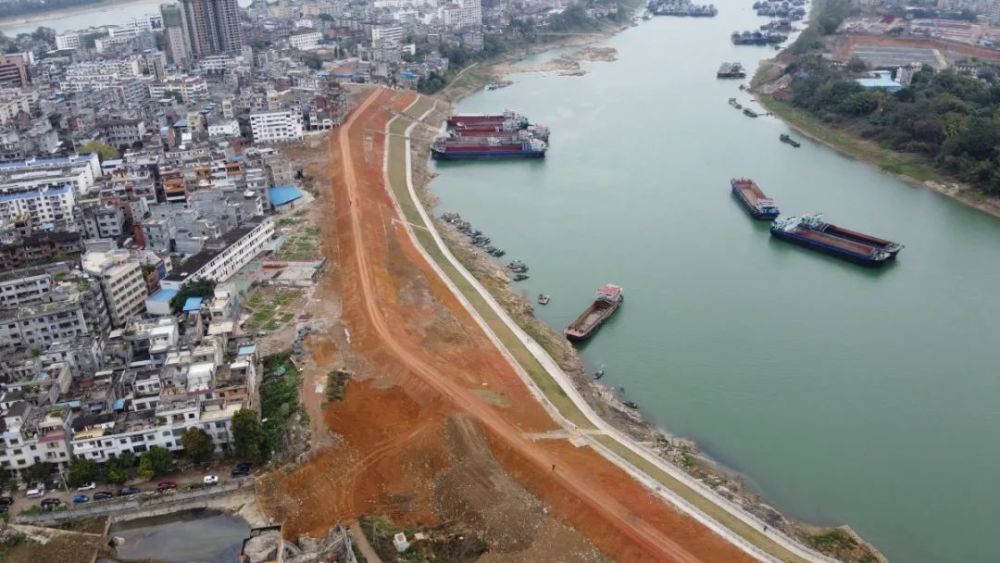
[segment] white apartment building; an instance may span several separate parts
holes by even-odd
[[[6,125],[22,112],[31,115],[32,111],[38,104],[39,95],[37,90],[21,89],[5,89],[0,91],[0,126]]]
[[[155,100],[162,99],[177,93],[183,103],[188,103],[194,100],[202,100],[208,97],[208,86],[204,78],[197,76],[185,76],[165,80],[161,83],[151,83],[149,87],[150,96]]]
[[[84,335],[92,335],[99,336],[107,332],[109,318],[103,294],[94,288],[79,288],[55,287],[49,292],[52,297],[51,301],[30,304],[0,310],[0,352],[17,352],[29,349],[41,350],[46,348],[55,341],[68,339]]]
[[[81,33],[71,31],[56,36],[56,47],[58,50],[69,49],[78,49],[82,46]]]
[[[0,186],[0,221],[13,222],[28,217],[36,224],[50,223],[60,221],[70,222],[73,218],[75,197],[72,189],[65,185],[56,187],[44,186],[39,187],[18,185]]]
[[[240,129],[238,121],[234,119],[231,119],[210,124],[208,127],[208,135],[213,138],[218,137],[240,137]]]
[[[303,140],[303,125],[301,112],[294,110],[279,110],[275,111],[263,111],[250,113],[250,122],[254,143],[276,143]]]
[[[161,281],[161,287],[165,289],[181,289],[189,280],[210,279],[220,282],[226,281],[263,251],[265,245],[274,234],[274,225],[272,219],[263,217],[248,221],[242,225],[233,229],[217,239],[206,242],[206,249],[192,256]]]
[[[459,2],[448,5],[446,5],[442,8],[444,24],[452,29],[477,28],[482,26],[482,12],[480,0],[457,0]]]
[[[43,300],[48,294],[52,287],[52,272],[60,270],[68,271],[68,265],[63,267],[51,266],[13,270],[0,273],[0,308],[16,307]]]
[[[373,44],[381,44],[388,40],[398,45],[403,41],[404,35],[403,27],[399,25],[378,25],[371,28],[371,38]]]
[[[145,300],[147,296],[147,287],[139,261],[132,258],[128,250],[117,250],[109,252],[88,252],[82,256],[82,265],[84,270],[99,280],[113,327],[123,327],[130,318],[143,314],[145,308]]]
[[[300,50],[312,50],[318,47],[323,38],[323,34],[317,31],[310,32],[297,33],[289,36],[289,43],[292,48]]]
[[[3,419],[5,427],[2,440],[4,446],[0,451],[0,466],[20,478],[20,471],[37,463],[53,463],[61,470],[65,469],[72,458],[70,451],[66,421],[63,417],[47,414],[23,400],[16,400],[6,407]]]

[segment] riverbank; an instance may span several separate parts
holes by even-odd
[[[775,116],[802,135],[827,146],[845,155],[875,167],[887,174],[913,185],[928,189],[995,217],[1000,218],[1000,198],[992,198],[970,187],[950,179],[937,172],[929,162],[919,155],[903,153],[884,148],[849,131],[827,125],[805,112],[800,110],[765,93],[763,87],[756,87],[753,91],[758,102]]]
[[[474,246],[449,223],[435,219],[436,226],[454,255],[498,301],[512,318],[559,363],[560,367],[571,377],[576,388],[599,415],[637,442],[649,444],[659,457],[666,460],[762,521],[805,544],[820,548],[826,553],[848,561],[885,560],[877,550],[867,544],[848,527],[817,528],[787,519],[746,487],[741,477],[702,455],[694,442],[673,436],[645,420],[639,412],[626,406],[614,390],[593,379],[576,350],[552,327],[533,316],[533,304],[511,288],[507,274],[502,266]],[[422,169],[421,157],[427,153],[417,137],[415,185],[425,208],[432,211],[437,205],[436,199],[426,188],[433,176]],[[462,83],[456,89],[446,89],[449,101],[456,102],[478,90]],[[496,67],[500,72],[517,67],[516,61],[504,60]],[[490,65],[483,65],[482,74],[489,76]]]
[[[79,15],[87,13],[96,9],[105,8],[120,5],[142,2],[144,0],[97,0],[91,3],[58,9],[33,12],[28,14],[9,16],[0,19],[0,28],[16,26],[20,26],[56,18]]]

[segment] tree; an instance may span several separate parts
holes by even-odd
[[[67,483],[74,488],[83,486],[91,482],[95,481],[95,476],[97,472],[96,462],[83,458],[76,458],[70,463],[67,478]]]
[[[181,311],[186,300],[190,297],[201,297],[205,298],[213,296],[216,285],[215,281],[211,279],[198,279],[185,285],[170,301],[171,309],[175,314]]]
[[[181,442],[183,446],[185,456],[195,463],[203,463],[210,460],[214,451],[214,446],[210,437],[205,431],[199,428],[190,428],[181,436]]]
[[[308,67],[314,70],[319,70],[323,67],[323,62],[319,55],[313,52],[306,52],[302,57],[303,63]]]
[[[241,459],[257,463],[264,461],[264,451],[263,442],[265,438],[256,411],[244,408],[235,413],[232,420],[232,431],[236,456]]]
[[[0,490],[5,490],[12,487],[14,479],[12,473],[8,470],[4,468],[0,468]]]
[[[106,463],[104,479],[108,483],[121,485],[128,481],[131,475],[132,470],[136,464],[136,459],[133,453],[129,452],[125,452],[120,456],[110,460]]]
[[[77,152],[81,154],[97,153],[101,161],[119,158],[120,152],[115,148],[107,144],[93,141],[78,147]]]
[[[141,477],[148,479],[168,473],[171,469],[173,464],[173,457],[170,451],[162,447],[154,446],[141,455],[138,472]]]
[[[44,462],[46,463],[36,463],[26,468],[21,471],[22,477],[25,482],[30,484],[45,480],[51,476],[55,470],[55,464]]]

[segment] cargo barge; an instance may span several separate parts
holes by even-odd
[[[720,66],[717,72],[717,78],[723,79],[728,78],[746,78],[746,73],[740,62],[723,62]]]
[[[779,216],[780,212],[773,199],[767,197],[762,191],[755,181],[745,178],[733,178],[731,182],[732,193],[738,198],[753,218],[771,220]]]
[[[471,138],[467,139],[459,138],[442,138],[435,141],[431,148],[432,156],[437,159],[444,160],[473,160],[496,159],[525,158],[543,158],[547,150],[547,143],[535,138],[518,139],[490,137],[485,139]]]
[[[893,259],[903,247],[901,244],[850,230],[825,222],[821,214],[809,214],[799,217],[785,217],[776,219],[769,230],[773,236],[839,258],[845,259],[866,266],[880,266]]]
[[[471,126],[465,126],[457,127],[451,130],[452,137],[471,138],[500,137],[510,136],[513,137],[531,137],[548,142],[550,135],[550,131],[547,127],[539,125],[530,125],[526,127],[516,127],[510,122],[505,122],[494,124],[482,124]]]
[[[446,124],[449,129],[473,126],[478,126],[486,124],[497,124],[508,122],[515,124],[517,128],[526,128],[529,124],[528,119],[524,116],[508,110],[500,114],[461,114],[453,115],[447,119]]]
[[[594,302],[575,320],[563,331],[569,341],[583,341],[590,337],[622,304],[624,296],[622,287],[612,284],[606,284],[598,290]]]
[[[771,32],[748,31],[741,32],[733,32],[731,35],[731,40],[734,45],[757,45],[762,46],[771,44],[772,45],[781,43],[788,39],[787,35]]]
[[[718,10],[713,4],[701,5],[694,4],[688,0],[651,0],[647,6],[648,11],[656,16],[698,17],[714,17],[718,14]]]

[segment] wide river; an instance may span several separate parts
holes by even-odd
[[[765,23],[752,13],[750,0],[723,1],[716,19],[654,18],[605,42],[620,53],[617,62],[588,63],[585,77],[519,73],[509,88],[475,94],[458,105],[462,112],[518,111],[553,128],[551,148],[544,162],[439,163],[431,189],[442,201],[437,211],[458,211],[509,253],[531,265],[530,280],[515,286],[527,296],[548,292],[553,300],[536,314],[560,330],[589,303],[597,286],[611,281],[625,286],[626,305],[581,351],[590,366],[607,365],[607,384],[622,387],[648,417],[671,433],[696,439],[712,457],[743,474],[775,507],[796,518],[823,524],[848,523],[897,562],[996,562],[1000,495],[1000,222],[925,189],[910,186],[806,139],[798,150],[777,141],[787,127],[774,118],[750,119],[726,104],[729,96],[750,103],[734,82],[714,78],[720,61],[741,61],[752,71],[772,49],[732,46],[728,33]],[[824,212],[829,221],[905,243],[897,262],[881,271],[868,270],[772,239],[766,222],[753,222],[730,194],[729,179],[735,176],[753,177],[786,213]]]

